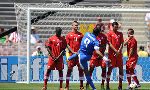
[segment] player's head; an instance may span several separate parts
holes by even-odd
[[[114,19],[110,19],[109,23],[112,23],[116,21]]]
[[[139,49],[140,51],[144,51],[144,46],[140,46]]]
[[[62,36],[61,35],[62,29],[60,27],[56,27],[55,30],[57,38],[58,37]]]
[[[72,30],[73,30],[77,31],[78,29],[78,24],[80,24],[76,21],[73,21],[72,26]]]
[[[4,32],[4,28],[1,28],[0,26],[0,33]]]
[[[101,29],[96,27],[94,28],[92,33],[96,36],[98,36],[99,32],[100,34]]]
[[[118,22],[114,22],[112,23],[113,29],[113,31],[117,31],[118,30],[118,26],[119,26]]]
[[[38,46],[36,47],[37,51],[40,51],[42,49],[40,48],[42,47]]]
[[[128,38],[129,37],[134,35],[134,30],[131,28],[129,28],[127,34],[128,34]]]
[[[102,18],[101,17],[97,17],[97,21],[100,22],[102,21]]]
[[[95,28],[99,28],[101,33],[102,32],[105,31],[101,29],[101,25],[100,24],[96,24]]]
[[[32,25],[31,30],[31,34],[35,34],[36,32],[35,26],[34,28]]]

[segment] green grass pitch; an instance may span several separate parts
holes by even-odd
[[[0,83],[0,90],[41,90],[41,89],[43,85],[42,83],[38,84],[32,84],[34,83],[29,84],[25,84],[15,83]],[[48,89],[46,90],[59,90],[59,84],[48,83]],[[143,86],[139,89],[137,90],[150,90],[150,83],[142,83],[141,86]],[[79,84],[77,83],[71,83],[70,86],[70,90],[79,90]],[[110,86],[111,90],[117,90],[117,88],[118,84],[117,83],[113,83],[113,85],[111,82]],[[100,90],[100,84],[96,83],[95,83],[97,90]],[[127,85],[125,82],[123,85],[123,89],[126,90]],[[63,84],[63,87],[65,87],[65,84]],[[85,87],[85,84],[84,85]]]

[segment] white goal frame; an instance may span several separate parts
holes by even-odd
[[[150,12],[150,9],[146,8],[128,8],[130,9],[122,8],[110,8],[98,7],[92,8],[94,7],[87,8],[83,7],[85,8],[42,8],[28,7],[27,10],[27,84],[31,83],[30,82],[30,39],[31,23],[31,14],[30,12],[35,10],[38,11],[42,10],[57,11],[76,11],[89,12],[87,11],[94,12],[113,12],[117,13],[115,12],[131,13],[133,12],[134,13],[143,13]]]

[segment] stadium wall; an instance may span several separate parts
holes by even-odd
[[[18,56],[0,56],[0,82],[18,82],[19,78],[20,79],[24,81],[26,80],[26,76],[21,76],[23,75],[20,73],[24,73],[24,75],[26,75],[26,67],[25,70],[19,70],[18,72]],[[31,65],[30,72],[30,81],[33,82],[43,82],[44,74],[47,66],[47,60],[48,58],[44,56],[40,57],[31,57],[30,61]],[[141,81],[139,82],[149,83],[150,81],[150,57],[146,58],[144,58],[140,57],[137,64],[136,68],[136,72],[139,80]],[[99,82],[101,79],[101,68],[99,67],[94,70],[93,75],[92,77],[94,82]],[[50,76],[49,78],[49,82],[58,82],[59,80],[58,73],[55,69]],[[78,71],[77,67],[74,67],[75,70],[73,70],[74,72],[72,74],[71,78],[71,82],[79,82]],[[114,69],[112,74],[111,77],[111,81],[116,82],[118,79],[118,73],[117,75],[118,69]],[[64,79],[65,81],[67,70],[67,68],[66,57],[64,57]],[[125,64],[125,63],[127,59],[126,57],[123,58],[124,62],[124,67],[123,65],[124,71],[124,82],[126,82]],[[21,64],[23,65],[21,66],[26,65],[26,60],[24,59],[22,59]],[[25,58],[24,56],[23,58]]]

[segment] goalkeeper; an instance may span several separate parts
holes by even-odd
[[[47,83],[49,76],[49,75],[51,71],[52,70],[56,70],[54,69],[58,70],[59,74],[60,86],[60,90],[63,90],[62,86],[63,82],[63,70],[64,66],[63,62],[63,58],[62,54],[63,55],[67,45],[66,42],[65,37],[62,37],[61,35],[62,29],[60,27],[56,27],[56,35],[53,36],[48,38],[48,41],[46,43],[46,45],[45,45],[49,53],[49,58],[47,68],[44,79],[44,85],[42,89],[43,90],[47,90]]]

